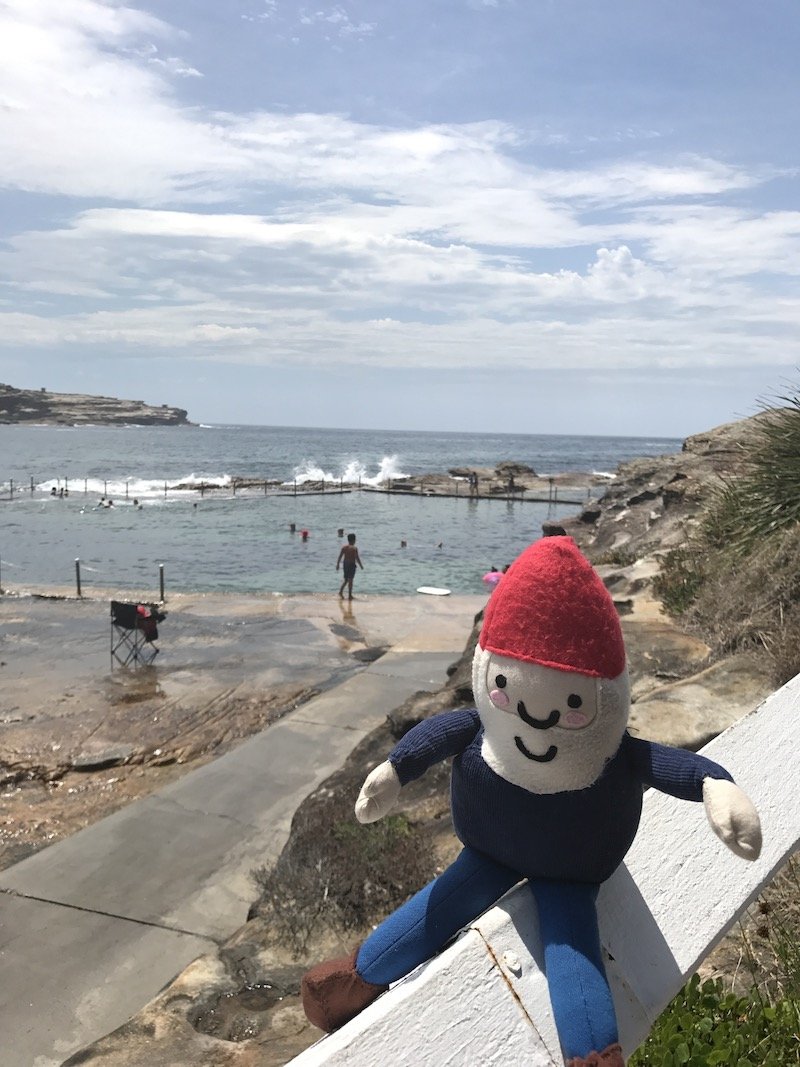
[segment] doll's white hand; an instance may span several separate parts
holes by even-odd
[[[759,816],[752,802],[740,788],[728,780],[706,777],[703,783],[703,797],[707,818],[713,830],[728,848],[737,855],[748,860],[756,860],[760,854],[762,843],[762,834]]]
[[[393,765],[387,760],[380,764],[367,776],[355,805],[356,818],[362,823],[371,823],[381,818],[391,810],[398,799],[401,789],[401,784]]]

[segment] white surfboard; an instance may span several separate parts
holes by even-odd
[[[441,596],[450,595],[451,591],[449,589],[429,586],[422,586],[417,588],[418,593]]]

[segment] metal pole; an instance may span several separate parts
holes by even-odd
[[[104,496],[107,496],[107,482],[108,481],[104,480]]]
[[[30,483],[30,490],[32,494],[34,491],[34,480],[33,476],[31,476]]]
[[[167,484],[165,480],[164,485],[164,493],[165,499],[167,496]]]
[[[76,585],[77,593],[77,597],[80,598],[82,597],[81,585],[80,564],[80,559],[76,557],[75,562]]]
[[[11,498],[13,498],[13,490],[14,492],[13,485],[14,487],[13,479],[10,479],[9,487],[10,497]]]
[[[84,480],[84,494],[86,495],[88,491],[88,480],[86,477]]]
[[[129,484],[127,480],[126,479],[125,488],[125,493],[126,501],[129,497]]]
[[[164,573],[164,565],[159,563],[159,575],[160,597],[160,602],[163,603],[165,602]]]

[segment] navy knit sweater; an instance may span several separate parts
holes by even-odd
[[[526,877],[600,883],[609,877],[624,858],[636,834],[641,813],[643,789],[650,786],[684,800],[701,801],[703,778],[732,779],[726,769],[698,754],[631,737],[626,731],[615,755],[609,760],[598,780],[586,789],[550,794],[535,794],[507,781],[495,773],[481,757],[483,733],[477,709],[446,712],[420,723],[405,735],[388,756],[403,785],[421,776],[430,765],[454,756],[451,787],[452,816],[456,833],[462,842]]]

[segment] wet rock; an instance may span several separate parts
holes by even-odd
[[[264,981],[246,985],[235,991],[219,993],[209,1005],[199,1007],[189,1014],[189,1020],[198,1031],[224,1040],[238,1042],[251,1039],[261,1033],[267,1022],[267,1012],[285,999],[289,990],[271,981]]]
[[[566,535],[566,531],[563,525],[551,520],[545,520],[542,524],[541,528],[543,537],[556,536],[562,536]]]
[[[387,648],[383,646],[369,647],[362,649],[357,649],[351,653],[353,658],[363,663],[373,663],[387,653]]]
[[[122,764],[131,758],[136,750],[134,746],[129,744],[121,744],[106,746],[99,743],[85,749],[71,760],[70,769],[78,771],[94,771]]]
[[[498,476],[508,481],[509,477],[513,475],[515,479],[526,476],[537,477],[536,471],[529,465],[520,462],[506,461],[497,465],[496,472]]]
[[[329,629],[334,635],[342,637],[351,642],[363,642],[363,635],[354,627],[340,623],[331,623]]]

